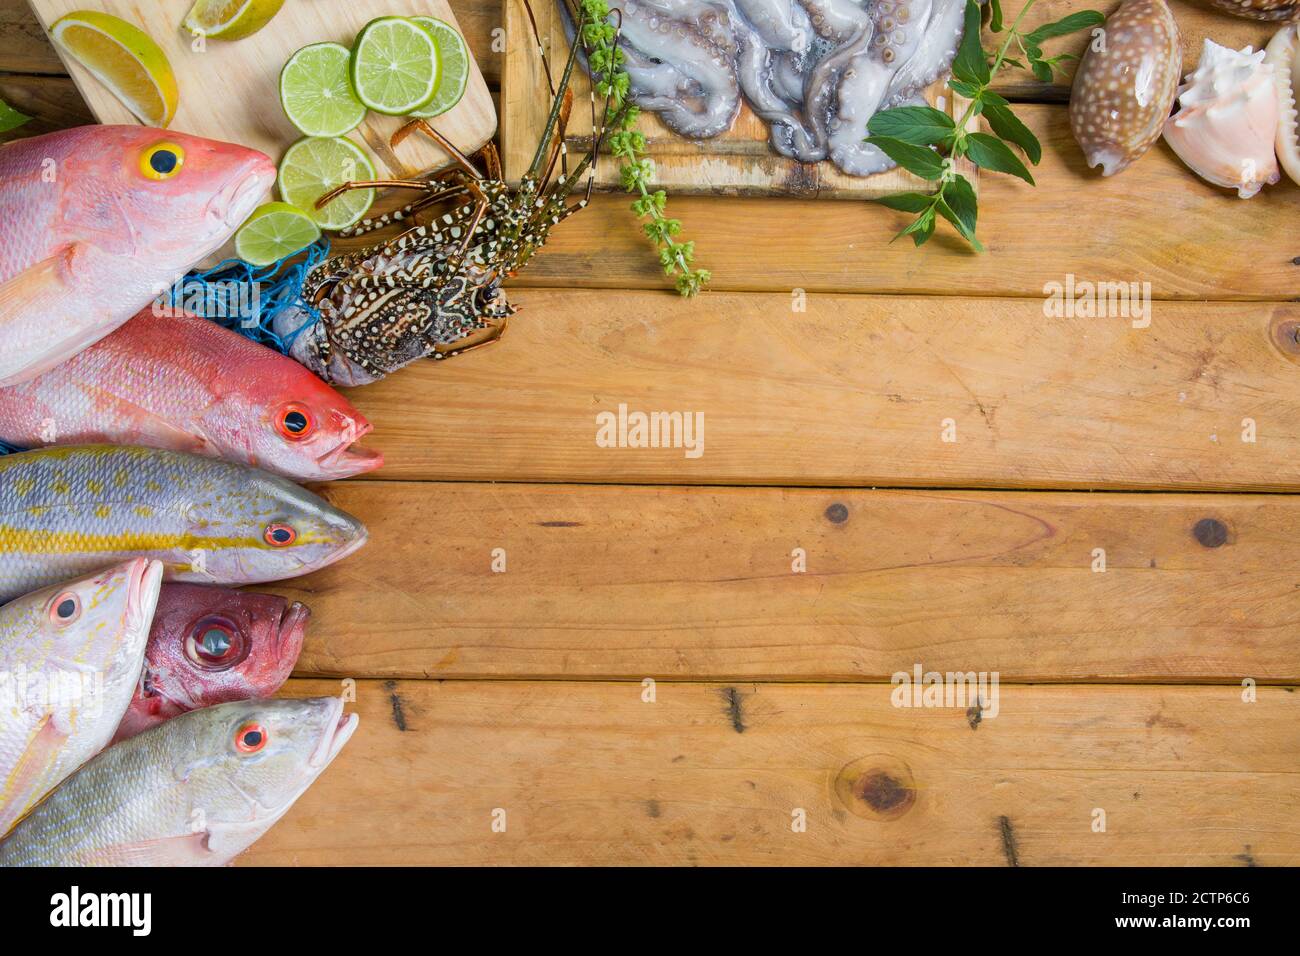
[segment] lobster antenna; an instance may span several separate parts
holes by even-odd
[[[553,98],[557,95],[550,68],[548,55],[541,38],[539,28],[529,0],[522,0],[529,21],[535,42],[539,52],[543,69],[547,82],[550,94]]]
[[[556,128],[564,100],[562,95],[557,94],[554,98],[547,122],[527,174],[531,177],[537,176]],[[581,42],[582,27],[587,22],[584,17],[578,23],[574,42],[571,47],[560,83],[559,89],[567,92],[576,60],[577,52]],[[531,21],[532,15],[529,0],[522,0],[529,11]],[[537,41],[540,47],[541,42],[539,37]]]

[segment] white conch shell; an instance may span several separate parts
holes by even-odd
[[[1300,84],[1300,26],[1293,24],[1281,29],[1272,39],[1266,49],[1265,63],[1273,66],[1279,102],[1279,118],[1276,137],[1276,152],[1282,167],[1294,182],[1300,183],[1300,130],[1298,126],[1295,93]]]
[[[1237,52],[1206,39],[1198,67],[1178,90],[1179,111],[1164,125],[1164,137],[1179,157],[1197,174],[1215,185],[1236,188],[1241,199],[1253,197],[1264,185],[1278,182],[1280,175],[1274,149],[1280,111],[1273,67],[1264,62],[1264,51],[1253,51],[1250,45]]]

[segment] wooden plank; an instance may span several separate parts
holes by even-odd
[[[66,77],[26,76],[0,74],[0,99],[29,116],[34,117],[31,121],[18,128],[0,134],[0,143],[95,122],[93,117],[71,79]]]
[[[884,680],[919,663],[928,669],[1000,672],[1005,680],[1289,681],[1300,679],[1300,499],[1288,496],[999,493],[347,482],[322,489],[332,502],[367,522],[372,543],[345,563],[273,588],[316,612],[297,671],[303,676],[653,678]],[[796,548],[804,550],[806,572],[795,573]],[[1105,572],[1095,572],[1096,549],[1104,550]]]
[[[641,684],[406,682],[357,684],[360,729],[336,762],[241,862],[252,865],[546,864],[855,865],[1294,865],[1300,861],[1296,767],[1300,757],[1300,694],[1265,687],[1254,704],[1242,703],[1238,688],[1000,687],[999,716],[972,724],[962,709],[893,708],[889,686],[657,684],[654,703],[643,702]],[[338,694],[339,682],[293,682],[291,694]],[[505,813],[506,832],[492,832],[494,811]],[[804,833],[791,829],[799,809],[807,819]],[[1093,832],[1096,810],[1104,811],[1105,832]]]
[[[370,20],[384,15],[419,12],[457,23],[445,0],[429,0],[418,5],[411,0],[351,0],[342,6],[290,2],[276,15],[273,26],[245,39],[227,44],[214,39],[198,50],[186,31],[168,27],[170,16],[181,16],[160,3],[141,5],[129,0],[107,0],[96,7],[142,27],[158,42],[177,73],[181,102],[169,128],[262,150],[277,160],[287,147],[302,136],[279,109],[278,76],[285,62],[297,49],[309,43],[328,40],[350,44],[359,30]],[[403,120],[371,113],[349,137],[373,155],[379,176],[404,178],[444,164],[449,157],[427,137],[412,136],[394,151],[388,140]],[[464,98],[437,121],[446,137],[466,152],[474,152],[495,134],[496,116],[487,87],[477,69],[472,67]],[[104,123],[136,123],[135,118],[102,83],[68,57],[64,61],[95,116]],[[83,0],[29,0],[38,17],[47,27],[60,17],[83,6]]]
[[[1191,2],[1168,0],[1179,27],[1183,50],[1183,74],[1190,73],[1198,61],[1205,38],[1238,50],[1248,44],[1260,50],[1279,28],[1279,24],[1243,19]],[[1008,69],[1000,71],[994,86],[1006,97],[1039,101],[1065,101],[1068,97],[1077,61],[1067,60],[1061,63],[1062,70],[1050,84],[1041,83],[1027,71]],[[1108,16],[1120,6],[1121,0],[1038,0],[1022,26],[1026,32],[1040,25],[1058,20],[1073,12],[1086,9],[1096,10]],[[1090,34],[1085,32],[1046,42],[1045,48],[1049,55],[1066,53],[1081,57],[1090,40]],[[1006,34],[994,34],[987,29],[987,7],[983,40],[986,49],[998,49]],[[1023,4],[1014,0],[1003,5],[1006,17],[1014,17]]]
[[[926,189],[926,182],[898,168],[867,177],[843,175],[829,162],[806,164],[778,155],[769,145],[769,127],[742,102],[740,113],[729,130],[708,140],[693,140],[675,134],[652,113],[644,113],[635,126],[646,138],[648,155],[654,157],[657,184],[679,195],[734,196],[792,196],[857,200]],[[504,62],[502,131],[503,161],[507,179],[516,183],[527,170],[544,135],[552,103],[545,91],[549,85],[523,0],[502,0],[509,41]],[[570,47],[558,0],[538,0],[531,5],[538,33],[550,59],[552,78],[558,81]],[[590,149],[593,127],[590,106],[591,84],[579,65],[571,83],[575,105],[565,140],[571,152],[578,156]],[[954,95],[941,80],[925,91],[928,101],[957,120],[964,115],[970,101]],[[612,158],[596,167],[597,188],[622,190],[618,164]],[[962,160],[957,169],[974,183],[979,179],[974,165]]]
[[[910,217],[870,204],[739,198],[723,200],[684,196],[669,199],[671,214],[683,221],[683,235],[695,241],[697,264],[712,270],[714,290],[853,291],[940,294],[1041,296],[1046,282],[1063,282],[1067,273],[1094,281],[1151,281],[1153,296],[1162,299],[1291,299],[1300,294],[1300,237],[1278,225],[1300,218],[1300,186],[1286,181],[1247,201],[1200,181],[1161,143],[1122,175],[1106,179],[1087,168],[1070,132],[1065,107],[1027,105],[1017,110],[1044,143],[1044,160],[1034,171],[1037,188],[1005,175],[982,176],[979,233],[990,252],[978,256],[945,229],[918,251],[909,241],[889,242]],[[520,279],[529,284],[562,287],[667,287],[654,252],[628,208],[627,197],[599,196],[589,209],[562,224]]]
[[[499,344],[451,361],[415,365],[352,395],[377,426],[373,443],[387,454],[384,478],[703,483],[1294,490],[1300,483],[1300,305],[1152,303],[1150,328],[1134,328],[1131,318],[1045,318],[1041,301],[809,295],[804,312],[793,312],[791,296],[712,293],[695,302],[660,293],[529,291],[515,296],[523,309]],[[597,414],[616,411],[621,403],[630,410],[701,413],[706,426],[704,452],[694,459],[679,448],[602,448],[596,444]],[[1255,443],[1242,441],[1247,417],[1256,423]],[[954,422],[956,442],[944,441],[944,419]]]

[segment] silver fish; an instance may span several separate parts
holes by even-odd
[[[29,594],[0,608],[0,835],[70,773],[107,745],[133,695],[142,671],[145,650],[160,589],[162,564],[138,558],[81,579],[63,583]]]
[[[344,716],[342,700],[334,698],[232,702],[183,714],[114,746],[90,761],[24,818],[0,846],[0,866],[197,866],[225,865],[264,834],[290,808],[338,754],[358,726],[356,714]]]
[[[167,450],[106,446],[66,446],[0,457],[0,600],[137,555],[164,561],[166,580],[222,584],[258,583],[296,577],[339,560],[365,544],[367,533],[362,523],[289,481],[242,465]]]

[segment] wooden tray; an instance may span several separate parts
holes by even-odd
[[[193,49],[193,37],[179,28],[192,0],[29,0],[45,29],[60,17],[76,9],[100,9],[140,26],[157,41],[169,58],[178,79],[181,103],[170,127],[178,131],[241,144],[264,151],[275,160],[301,135],[285,118],[279,104],[278,75],[292,52],[309,43],[332,40],[350,46],[357,32],[371,19],[390,14],[431,15],[460,28],[445,0],[353,0],[288,0],[271,23],[253,36],[232,42],[209,40],[201,52]],[[350,138],[368,147],[381,178],[409,177],[445,164],[447,156],[424,136],[410,136],[394,154],[387,141],[403,120],[371,113]],[[466,152],[474,151],[495,135],[496,111],[478,66],[471,61],[471,73],[464,97],[458,105],[436,120],[439,130]],[[136,123],[134,117],[101,83],[60,51],[68,70],[96,118],[103,123]]]
[[[730,131],[709,140],[692,140],[673,133],[653,114],[644,112],[636,125],[647,140],[647,154],[656,165],[655,184],[675,194],[758,196],[774,195],[862,200],[907,191],[930,191],[928,183],[898,168],[867,177],[845,176],[830,161],[808,165],[779,155],[768,144],[768,126],[743,105]],[[522,0],[503,0],[508,44],[502,77],[502,132],[503,160],[507,179],[516,183],[531,161],[544,127],[550,105],[544,73]],[[552,73],[558,81],[569,46],[558,4],[564,0],[532,0],[538,28],[551,60]],[[591,82],[579,66],[573,76],[574,105],[567,138],[571,152],[590,148],[591,126],[588,98]],[[927,100],[956,118],[968,103],[937,82],[927,92]],[[596,183],[602,189],[621,189],[617,160],[606,156],[598,165]],[[973,184],[977,183],[976,169],[963,159],[957,167]]]

